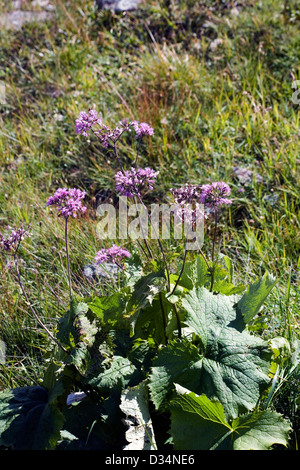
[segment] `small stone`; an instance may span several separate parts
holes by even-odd
[[[100,9],[104,9],[114,11],[115,13],[119,13],[129,11],[133,11],[137,9],[142,0],[96,0],[97,5]]]
[[[238,166],[233,168],[233,171],[239,182],[243,185],[247,185],[251,183],[253,179],[254,180],[258,183],[262,183],[264,181],[263,180],[262,176],[258,174],[247,168],[239,167]]]
[[[13,30],[20,30],[24,24],[36,21],[38,22],[47,20],[50,17],[49,12],[43,11],[32,11],[16,10],[11,12],[2,14],[0,16],[0,28],[8,30],[12,29]]]
[[[92,263],[94,264],[85,265],[83,269],[83,272],[86,277],[90,279],[99,280],[102,278],[106,278],[110,279],[116,277],[120,268],[116,265],[111,263],[105,263],[102,265],[98,265],[100,264]]]

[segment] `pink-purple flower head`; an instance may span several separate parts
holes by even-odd
[[[175,202],[177,207],[174,213],[179,219],[185,223],[190,225],[195,224],[197,220],[201,217],[201,221],[204,216],[202,208],[202,204],[200,202],[201,190],[201,186],[197,185],[186,184],[179,188],[175,188],[171,189]]]
[[[96,110],[92,109],[91,109],[87,112],[89,113],[84,112],[80,112],[79,117],[76,121],[75,124],[76,133],[81,134],[87,137],[90,130],[95,124],[102,126],[102,121]]]
[[[76,119],[75,124],[76,133],[81,134],[87,137],[89,132],[91,129],[101,142],[104,147],[108,147],[110,142],[116,143],[116,142],[125,131],[129,131],[133,128],[135,132],[135,139],[141,138],[146,135],[152,136],[154,132],[153,128],[148,124],[144,122],[140,123],[137,120],[131,121],[127,118],[120,121],[118,125],[114,129],[107,126],[103,123],[101,118],[95,109],[89,109],[88,112],[83,111],[79,113],[78,119]]]
[[[21,242],[26,236],[30,236],[30,227],[29,225],[26,229],[22,224],[21,227],[17,229],[10,227],[8,228],[12,231],[11,232],[9,236],[5,238],[1,233],[0,236],[0,245],[4,251],[8,252],[8,253],[12,254],[16,253],[17,250]]]
[[[121,247],[114,244],[113,246],[107,249],[102,249],[98,251],[95,257],[95,264],[112,263],[117,265],[122,268],[122,263],[125,258],[129,258],[131,255],[129,251]]]
[[[199,202],[200,200],[201,190],[201,186],[197,185],[195,185],[187,184],[179,188],[175,188],[171,189],[174,199],[176,203],[182,205],[187,203],[190,204],[194,202]]]
[[[135,137],[138,138],[142,137],[146,135],[152,136],[154,133],[154,129],[148,124],[144,122],[140,123],[138,121],[134,121],[133,120],[132,125],[135,131],[136,135]]]
[[[82,200],[85,196],[86,192],[79,189],[74,188],[70,189],[64,188],[59,188],[54,195],[49,198],[47,202],[47,206],[53,205],[57,206],[58,210],[58,215],[61,215],[67,219],[70,216],[77,217],[77,213],[83,213],[87,210],[82,204]]]
[[[126,196],[132,198],[136,195],[139,196],[142,189],[147,188],[152,190],[156,180],[159,171],[155,171],[149,167],[142,169],[140,168],[136,169],[132,167],[131,169],[124,172],[120,171],[116,173],[115,177],[116,181],[116,190],[120,191],[121,195]]]
[[[222,182],[212,182],[214,183],[202,185],[201,190],[200,202],[212,209],[215,209],[224,204],[228,205],[232,203],[232,200],[226,197],[231,193],[231,189],[226,183]]]

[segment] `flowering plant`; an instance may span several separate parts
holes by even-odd
[[[95,253],[95,264],[113,263],[124,277],[118,288],[104,296],[97,293],[82,299],[72,295],[68,245],[68,219],[87,212],[82,202],[87,193],[78,189],[59,188],[46,204],[57,207],[58,215],[64,217],[70,293],[70,305],[64,317],[59,319],[55,336],[47,330],[56,344],[42,384],[0,392],[0,446],[17,449],[23,448],[42,449],[163,450],[170,445],[174,450],[239,449],[270,449],[274,444],[287,445],[290,431],[290,423],[270,407],[276,384],[277,371],[291,360],[291,352],[283,337],[269,342],[255,334],[255,321],[262,305],[276,282],[268,273],[248,286],[234,284],[232,261],[225,255],[215,254],[219,211],[232,203],[230,187],[224,182],[213,182],[209,184],[188,184],[170,191],[180,210],[187,204],[204,204],[205,220],[214,224],[214,235],[211,248],[206,255],[200,247],[189,259],[185,248],[181,268],[170,264],[159,237],[155,237],[161,257],[156,256],[146,240],[146,249],[135,266],[133,254],[124,247],[114,244]],[[116,176],[116,190],[138,201],[144,208],[143,189],[152,190],[158,175],[157,170],[137,168],[137,160],[129,170],[125,170],[118,152],[117,143],[123,133],[134,131],[137,140],[155,135],[149,124],[123,120],[114,130],[105,125],[96,110],[81,112],[76,122],[76,132],[86,137],[91,131],[104,147],[110,146],[120,168]],[[0,238],[2,248],[15,257],[26,231],[22,228],[12,232],[9,238]],[[34,316],[38,317],[26,294],[19,271],[17,271],[22,291]],[[167,433],[161,424],[167,419]]]

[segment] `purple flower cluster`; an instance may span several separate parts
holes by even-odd
[[[139,169],[141,168],[136,169],[132,167],[131,169],[124,172],[120,171],[116,173],[115,177],[116,181],[116,189],[123,195],[132,198],[136,195],[140,195],[140,190],[148,186],[148,189],[152,190],[159,171],[155,171],[151,168]]]
[[[203,217],[202,207],[200,207],[199,203],[201,192],[201,186],[197,185],[187,184],[179,188],[175,188],[171,189],[177,208],[174,212],[175,215],[180,218],[180,220],[191,226],[196,223],[199,217]]]
[[[132,125],[136,133],[135,139],[136,138],[142,137],[146,135],[152,136],[154,134],[154,130],[151,126],[144,122],[140,123],[137,121],[133,121],[131,125]]]
[[[58,206],[58,215],[61,215],[67,219],[70,216],[77,217],[77,213],[83,213],[87,210],[82,204],[82,200],[85,196],[86,192],[75,188],[71,189],[63,188],[59,188],[54,195],[49,198],[47,202],[47,206],[54,205]]]
[[[80,112],[79,117],[76,121],[75,125],[76,133],[84,135],[86,138],[88,135],[88,131],[96,124],[102,126],[102,121],[96,110],[91,109],[87,112],[89,113],[84,112]]]
[[[187,204],[191,204],[197,202],[205,205],[209,208],[215,208],[221,205],[226,204],[231,204],[231,200],[225,197],[225,196],[229,195],[231,191],[229,186],[223,182],[214,182],[210,184],[200,185],[191,185],[187,184],[180,188],[176,188],[171,190],[176,203],[181,205]]]
[[[89,109],[88,113],[84,112],[80,112],[79,117],[76,121],[75,126],[76,132],[88,137],[88,133],[91,129],[98,138],[103,146],[107,148],[111,141],[114,145],[120,137],[125,131],[129,131],[133,128],[135,132],[135,138],[137,139],[147,135],[152,136],[154,132],[153,128],[148,124],[144,122],[140,123],[137,121],[129,121],[129,119],[123,119],[113,130],[104,124],[97,111]]]
[[[30,226],[29,226],[25,229],[22,224],[21,228],[15,229],[8,227],[11,231],[10,235],[6,239],[1,233],[0,236],[0,245],[4,251],[8,252],[9,253],[15,253],[17,250],[20,243],[26,236],[30,236]]]
[[[191,204],[192,203],[200,200],[201,190],[201,186],[197,185],[193,185],[187,184],[179,188],[175,188],[171,189],[172,194],[176,203],[181,205],[187,203]]]
[[[114,244],[113,246],[107,249],[101,249],[101,250],[97,252],[95,259],[96,264],[101,264],[109,262],[121,266],[122,262],[124,258],[129,258],[131,255],[129,251]]]
[[[226,183],[222,182],[212,182],[214,183],[202,185],[201,190],[200,202],[208,206],[209,208],[214,209],[224,204],[228,205],[232,203],[232,200],[227,198],[231,191],[230,187]]]

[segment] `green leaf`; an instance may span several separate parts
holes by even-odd
[[[179,283],[179,285],[189,290],[193,289],[195,287],[204,286],[210,280],[210,276],[208,268],[206,263],[202,256],[199,256],[194,260],[186,263],[181,277]]]
[[[106,367],[102,365],[99,372],[92,377],[87,377],[85,381],[90,385],[99,389],[103,393],[107,393],[111,391],[120,391],[123,389],[133,381],[134,383],[134,378],[137,373],[136,367],[126,358],[119,356],[114,356],[110,363],[110,367]]]
[[[101,297],[96,297],[88,301],[87,304],[89,308],[97,317],[100,320],[107,326],[115,329],[128,328],[128,320],[126,317],[126,306],[128,299],[128,289],[124,289],[110,295]]]
[[[165,342],[165,323],[167,323],[167,319],[169,314],[171,310],[171,305],[165,301],[164,294],[161,294],[161,298],[153,300],[151,305],[149,305],[139,311],[138,315],[136,315],[134,323],[134,329],[135,337],[142,339],[148,339],[150,336],[154,339],[157,345],[164,344]]]
[[[246,331],[240,332],[231,326],[236,319],[236,312],[234,308],[235,297],[213,294],[203,287],[194,289],[187,295],[182,303],[187,312],[185,320],[188,330],[199,336],[201,340],[204,356],[202,364],[203,367],[201,381],[197,389],[189,389],[199,394],[204,393],[210,398],[215,397],[220,400],[229,416],[236,417],[239,411],[252,409],[256,405],[262,390],[266,388],[270,381],[268,375],[272,353],[268,343],[257,337],[251,335]]]
[[[233,266],[230,258],[224,255],[220,255],[220,264],[216,264],[214,267],[214,278],[213,291],[227,295],[241,294],[245,291],[246,287],[245,285],[241,284],[235,286],[232,282],[233,280]],[[205,285],[206,287],[210,287],[206,284]]]
[[[223,404],[226,412],[229,417],[235,417],[241,412],[253,409],[261,396],[262,391],[266,389],[270,382],[269,373],[270,364],[272,353],[267,344],[262,340],[251,335],[246,332],[240,333],[233,329],[224,327],[218,336],[210,336],[211,346],[207,351],[203,363],[202,379],[198,392],[207,394],[210,398],[215,397]]]
[[[15,450],[41,450],[54,449],[60,436],[60,430],[64,422],[64,417],[60,409],[60,402],[65,400],[66,396],[66,392],[59,382],[56,387],[49,393],[45,388],[38,386],[23,387],[4,391],[0,393],[0,445]]]
[[[257,411],[238,417],[230,423],[226,419],[223,407],[219,401],[213,400],[209,400],[207,396],[203,395],[199,396],[187,390],[181,390],[177,387],[178,393],[175,398],[171,400],[170,406],[171,412],[171,434],[175,450],[269,450],[275,444],[287,445],[290,428],[289,423],[282,418],[279,414],[268,410],[264,411]]]
[[[165,288],[166,284],[166,279],[164,271],[157,271],[149,274],[143,277],[135,284],[133,292],[131,297],[128,303],[127,309],[128,313],[132,315],[142,309],[147,307],[152,304],[153,300],[157,298],[157,294]]]
[[[59,330],[57,336],[58,340],[65,345],[73,348],[78,341],[80,333],[76,325],[76,320],[80,319],[79,323],[88,311],[88,305],[83,302],[77,302],[73,300],[68,311],[59,321]]]
[[[202,256],[198,256],[195,260],[186,263],[181,277],[178,285],[191,291],[195,287],[210,287],[211,279],[211,269],[213,268],[207,266],[206,262]],[[214,292],[219,292],[226,295],[240,294],[245,290],[245,286],[241,284],[236,286],[232,283],[233,271],[232,261],[226,256],[222,256],[221,260],[222,264],[218,264],[214,266]]]
[[[143,277],[136,283],[131,297],[127,305],[127,313],[130,318],[132,331],[135,336],[144,339],[146,339],[151,336],[158,344],[165,343],[165,324],[167,324],[168,313],[171,307],[165,300],[164,290],[166,285],[166,280],[164,271],[157,271]]]
[[[226,422],[224,410],[221,404],[217,401],[211,401],[204,395],[198,396],[193,393],[178,394],[170,403],[171,415],[171,426],[170,433],[172,437],[175,450],[210,450],[219,442],[218,448],[225,439],[230,440],[230,436],[232,432],[231,426]]]
[[[237,313],[234,307],[236,300],[236,296],[215,295],[203,287],[192,289],[190,293],[182,300],[182,305],[187,313],[185,322],[189,329],[190,330],[200,336],[204,348],[206,348],[209,338],[210,332],[228,325],[232,322],[236,321],[237,317]]]
[[[198,348],[185,339],[181,341],[172,341],[158,353],[158,357],[154,360],[152,370],[149,379],[149,387],[152,400],[157,409],[166,401],[173,389],[173,385],[175,382],[191,389],[198,389],[200,380],[202,364],[202,358],[199,353]]]
[[[277,282],[267,271],[263,277],[255,282],[249,286],[247,290],[238,302],[236,308],[238,313],[241,313],[243,317],[246,324],[249,324],[257,314],[262,306],[265,300],[276,283]]]
[[[287,446],[291,428],[290,423],[279,414],[270,410],[266,410],[264,411],[258,411],[240,417],[232,423],[235,430],[235,434],[233,444],[233,450],[270,450],[274,444],[280,444],[284,446]]]
[[[152,399],[156,407],[161,406],[166,400],[173,389],[175,382],[197,394],[205,393],[209,398],[217,398],[223,405],[228,417],[234,418],[242,411],[252,410],[261,396],[262,391],[267,388],[270,382],[269,373],[272,351],[267,342],[245,331],[241,332],[230,326],[235,318],[234,299],[229,296],[212,294],[205,287],[194,289],[185,298],[182,304],[186,311],[185,326],[185,335],[194,335],[200,339],[200,350],[186,338],[181,341],[173,341],[166,347],[160,350],[152,368],[149,385]]]

